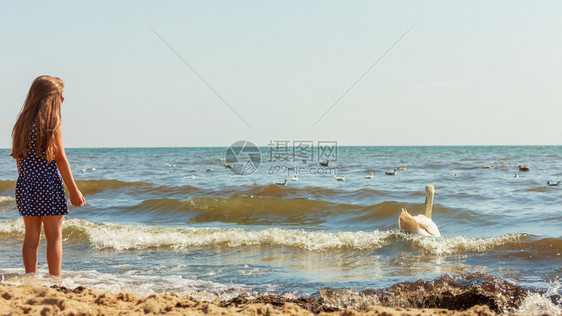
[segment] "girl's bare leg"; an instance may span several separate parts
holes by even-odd
[[[40,239],[41,231],[41,217],[29,216],[23,216],[25,227],[25,236],[23,245],[22,249],[22,253],[23,261],[26,273],[37,273],[37,264],[38,248]]]
[[[57,215],[53,216],[42,216],[41,219],[44,226],[47,243],[47,261],[50,275],[59,277],[61,274],[62,252],[62,231],[63,215]]]

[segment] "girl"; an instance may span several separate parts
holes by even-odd
[[[63,93],[63,81],[59,78],[48,76],[40,76],[33,81],[25,102],[12,132],[13,142],[11,156],[17,161],[18,177],[16,187],[16,200],[19,212],[23,216],[25,227],[25,236],[22,253],[26,273],[37,273],[37,255],[41,232],[43,223],[47,245],[47,261],[50,275],[59,277],[61,273],[62,249],[62,226],[63,216],[69,213],[64,187],[61,180],[61,175],[69,191],[71,203],[75,206],[86,205],[84,197],[75,184],[63,146],[61,128],[61,105],[64,100]]]

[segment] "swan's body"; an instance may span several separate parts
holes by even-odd
[[[365,178],[367,179],[371,179],[375,176],[374,175],[372,171],[369,175],[365,175]]]
[[[295,181],[298,182],[299,181],[298,174],[297,176],[291,177],[290,178],[291,181]]]
[[[438,228],[436,224],[431,219],[433,204],[434,193],[434,189],[433,185],[426,185],[426,192],[425,215],[419,214],[421,215],[411,216],[406,209],[403,208],[400,216],[398,222],[401,229],[407,232],[416,234],[424,236],[430,236],[437,237],[441,236]]]

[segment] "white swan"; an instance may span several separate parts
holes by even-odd
[[[433,185],[427,185],[425,191],[426,195],[425,210],[425,215],[419,214],[421,215],[411,216],[405,208],[402,208],[402,212],[399,218],[398,222],[401,229],[407,232],[416,234],[424,236],[430,236],[437,237],[441,236],[437,225],[433,222],[431,218],[433,205],[434,193],[434,189]]]
[[[290,180],[293,181],[298,182],[299,180],[298,175],[297,175],[293,177],[290,177]]]
[[[375,176],[374,175],[372,171],[369,175],[365,175],[365,178],[367,179],[371,179]]]

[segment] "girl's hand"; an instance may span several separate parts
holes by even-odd
[[[70,198],[72,205],[77,207],[81,206],[86,205],[86,202],[82,194],[78,189],[76,192],[72,193],[70,193]]]

